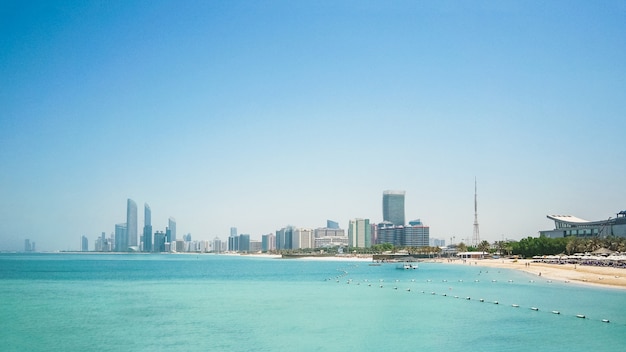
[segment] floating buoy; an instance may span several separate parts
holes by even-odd
[[[431,295],[435,295],[435,292],[431,292]]]
[[[470,297],[466,297],[466,300],[470,300]]]
[[[445,294],[444,292],[443,296],[447,296],[446,292]]]
[[[455,295],[454,298],[459,298],[459,297]]]
[[[498,304],[500,303],[497,301],[492,302],[497,305]]]
[[[412,290],[409,288],[407,288],[406,291],[410,292]]]
[[[484,302],[484,299],[480,298],[482,299],[479,299],[480,302]]]

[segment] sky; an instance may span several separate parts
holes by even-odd
[[[115,224],[126,222],[126,199],[137,202],[139,231],[143,226],[143,204],[151,205],[153,230],[165,230],[169,216],[176,218],[178,236],[191,232],[193,240],[227,239],[231,226],[255,239],[289,225],[311,228],[323,227],[329,218],[347,229],[350,218],[366,218],[375,223],[382,221],[383,190],[406,190],[405,211],[407,220],[420,219],[430,227],[430,237],[459,242],[472,237],[474,217],[474,184],[477,180],[478,218],[481,240],[520,239],[554,227],[547,214],[567,214],[590,220],[603,220],[626,208],[626,164],[621,156],[626,143],[626,4],[622,1],[172,1],[4,1],[0,6],[0,250],[23,250],[25,238],[36,242],[38,251],[78,250],[81,236],[88,236],[91,248],[100,232],[113,233]]]

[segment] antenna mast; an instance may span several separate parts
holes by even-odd
[[[476,248],[480,243],[479,226],[477,218],[477,185],[476,176],[475,178],[475,187],[474,208],[475,211],[474,216],[473,232],[472,245]]]

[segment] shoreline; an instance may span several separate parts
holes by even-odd
[[[620,289],[626,290],[626,270],[618,268],[610,267],[593,266],[574,264],[554,264],[537,262],[527,259],[468,259],[464,262],[461,258],[450,261],[446,259],[436,259],[431,261],[432,262],[454,265],[472,265],[495,268],[508,269],[522,271],[534,275],[538,278],[556,281],[563,283],[570,283],[596,287]]]

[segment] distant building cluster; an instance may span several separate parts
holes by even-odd
[[[419,219],[405,223],[405,191],[394,191],[388,190],[383,192],[382,204],[383,222],[376,224],[365,218],[356,218],[349,220],[347,232],[339,226],[338,222],[328,219],[325,227],[314,228],[303,228],[289,225],[278,230],[273,233],[262,235],[260,240],[251,239],[250,234],[238,234],[236,227],[232,227],[227,241],[222,241],[216,236],[213,241],[193,241],[190,234],[177,238],[177,222],[172,216],[168,220],[168,226],[163,230],[154,230],[152,226],[151,207],[146,203],[144,207],[144,226],[140,233],[138,226],[137,204],[131,199],[127,199],[126,222],[116,224],[113,232],[107,237],[105,232],[96,238],[93,250],[99,252],[211,252],[219,253],[226,252],[256,253],[285,250],[320,249],[335,247],[360,248],[368,248],[375,244],[389,243],[395,246],[423,247],[431,245],[428,226],[424,225]],[[86,236],[81,236],[80,251],[89,251],[89,243]]]

